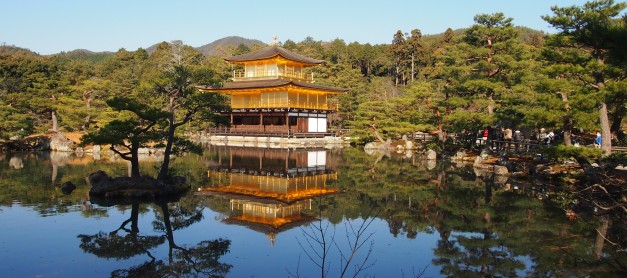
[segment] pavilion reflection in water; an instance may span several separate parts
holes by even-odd
[[[339,193],[337,189],[327,187],[327,182],[337,180],[337,162],[338,156],[324,149],[300,149],[296,150],[286,149],[268,149],[237,147],[220,147],[217,151],[218,155],[216,163],[210,167],[208,174],[215,187],[199,188],[197,194],[217,196],[230,199],[231,215],[222,221],[226,223],[241,225],[266,234],[273,244],[278,233],[312,221],[316,218],[303,212],[312,210],[313,197]]]

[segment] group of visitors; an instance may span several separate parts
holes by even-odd
[[[554,143],[555,139],[555,135],[553,131],[552,130],[548,133],[546,133],[546,131],[543,127],[542,129],[541,127],[540,132],[538,135],[538,143],[543,144],[550,145]]]
[[[533,144],[546,145],[555,145],[557,135],[552,129],[548,133],[545,128],[541,128],[538,133],[534,135],[528,130],[522,131],[518,129],[513,130],[509,127],[501,128],[494,128],[489,127],[478,131],[476,143],[481,144],[491,144],[494,148],[503,149],[511,149],[520,150],[529,149],[529,145]],[[597,131],[594,145],[597,149],[601,147],[602,139],[601,133]],[[579,146],[580,138],[573,134],[571,138],[574,146]]]
[[[546,132],[546,129],[542,128],[539,133],[534,135],[528,130],[521,131],[520,129],[513,129],[509,127],[501,128],[494,128],[488,127],[480,131],[479,129],[477,141],[478,144],[491,144],[494,148],[501,149],[529,150],[531,144],[551,145],[555,143],[556,135],[553,131]]]

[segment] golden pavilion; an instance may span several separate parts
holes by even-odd
[[[224,59],[239,69],[233,71],[232,82],[227,82],[220,87],[198,86],[199,91],[214,92],[230,96],[232,111],[222,113],[230,119],[231,126],[228,132],[235,133],[282,133],[297,136],[301,134],[323,134],[327,132],[327,119],[329,114],[336,111],[337,107],[328,100],[330,96],[346,92],[347,89],[315,84],[312,68],[325,61],[311,58],[289,51],[277,45],[271,45],[249,53]]]

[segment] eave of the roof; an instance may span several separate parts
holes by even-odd
[[[341,93],[350,90],[345,88],[340,88],[310,83],[300,82],[290,80],[282,79],[274,79],[272,80],[265,80],[245,81],[231,82],[225,83],[222,87],[216,88],[209,87],[205,86],[198,86],[197,88],[202,91],[211,91],[218,92],[222,91],[245,90],[250,89],[273,88],[292,85],[297,87],[320,90],[337,93]]]
[[[231,57],[225,58],[224,59],[229,62],[236,63],[264,60],[273,58],[279,56],[287,60],[298,62],[305,64],[314,65],[320,64],[324,62],[323,60],[319,60],[308,57],[292,52],[281,47],[275,45],[271,45],[255,51],[248,53]]]

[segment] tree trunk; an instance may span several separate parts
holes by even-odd
[[[170,157],[172,150],[173,143],[175,134],[175,130],[176,126],[174,124],[174,116],[173,112],[169,117],[170,122],[168,130],[166,146],[164,152],[164,159],[160,171],[158,175],[158,179],[163,181],[167,178],[169,171],[169,167]]]
[[[52,166],[52,172],[51,177],[52,185],[54,185],[58,174],[58,166],[56,162],[51,162]]]
[[[568,102],[568,97],[566,93],[560,92],[560,93],[566,114],[563,119],[563,129],[564,143],[567,147],[572,145],[572,119],[570,114],[571,108]]]
[[[379,149],[390,149],[391,147],[391,140],[385,141],[382,137],[378,132],[376,125],[372,124],[371,127],[374,131],[374,134],[377,139],[381,144],[379,147]],[[376,162],[375,163],[376,165]]]
[[[172,225],[171,225],[169,208],[167,202],[159,202],[158,205],[161,209],[163,214],[163,217],[164,225],[166,229],[166,233],[169,246],[169,259],[170,263],[172,262],[173,258],[173,248],[179,247],[174,242]]]
[[[598,105],[599,116],[601,128],[601,133],[602,137],[601,148],[607,156],[611,154],[611,133],[608,115],[607,105],[605,101],[601,101]]]
[[[443,131],[442,122],[442,116],[441,118],[440,110],[436,107],[433,108],[436,116],[437,121],[438,131],[441,132]]]
[[[59,131],[58,124],[58,120],[57,116],[56,111],[52,111],[51,115],[52,121],[52,131],[57,132]]]
[[[414,81],[415,69],[414,63],[415,57],[414,59],[414,55],[412,52],[411,61],[411,79],[412,83]]]
[[[375,137],[382,143],[386,143],[385,139],[384,141],[383,139],[378,132],[378,131],[375,125],[371,125],[372,129],[373,127]]]
[[[178,96],[180,95],[181,91],[177,89],[170,95],[168,109],[170,113],[168,117],[168,129],[166,146],[164,152],[164,159],[159,172],[158,176],[158,180],[165,181],[167,178],[169,171],[169,166],[170,158],[172,150],[173,142],[175,138],[175,131],[176,127],[175,120],[175,110],[174,103]]]
[[[572,125],[569,125],[571,124],[566,122],[566,121],[570,122],[569,119],[564,119],[565,123],[564,124],[564,132],[563,130],[564,144],[566,146],[572,146]],[[569,118],[568,116],[567,118]]]
[[[139,165],[138,158],[138,154],[139,144],[137,143],[131,143],[131,157],[130,161],[131,165],[131,177],[135,178],[136,177],[140,177]]]
[[[395,67],[395,86],[398,86],[399,82],[400,70],[398,64]]]
[[[602,217],[601,215],[601,220],[598,228],[597,229],[597,236],[595,244],[594,253],[597,259],[600,259],[602,254],[606,236],[607,236],[607,232],[609,225],[609,218],[607,215],[603,215]]]
[[[91,105],[90,104],[92,100],[89,96],[94,91],[84,91],[82,97],[85,102],[85,104],[87,112],[87,116],[85,117],[84,122],[82,128],[84,130],[88,129],[90,124],[90,117],[91,119],[90,112]]]
[[[611,132],[608,115],[608,111],[607,104],[605,98],[597,104],[599,113],[599,117],[602,137],[601,148],[605,153],[605,155],[611,155]],[[605,83],[604,76],[601,72],[594,72],[593,75],[595,79],[596,83],[596,87],[600,90],[605,87]],[[604,64],[604,57],[601,50],[595,49],[595,55],[599,64]]]
[[[490,115],[493,114],[494,110],[494,102],[493,95],[492,93],[488,93],[487,97],[489,101],[488,107],[487,107],[489,116]]]
[[[131,222],[131,231],[134,235],[135,234],[139,233],[138,224],[139,207],[139,203],[137,202],[132,204],[131,217],[130,216]]]
[[[82,128],[81,126],[82,130],[87,130],[89,127],[91,119],[90,120],[90,115],[87,115],[84,120],[84,121]]]

